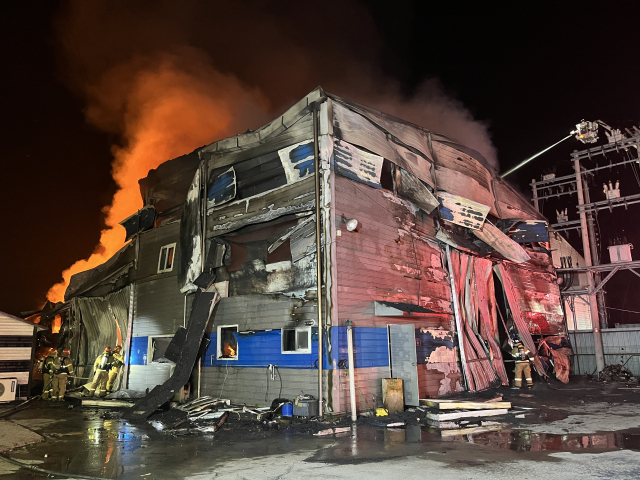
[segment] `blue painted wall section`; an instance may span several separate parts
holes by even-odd
[[[281,330],[258,332],[244,335],[238,333],[238,360],[217,360],[217,337],[215,333],[210,335],[211,343],[206,352],[203,361],[203,367],[221,366],[258,367],[264,368],[270,364],[288,368],[313,368],[317,367],[318,345],[317,327],[312,332],[312,353],[300,354],[282,354],[281,349]],[[354,358],[355,368],[389,366],[388,351],[387,328],[355,327],[354,332]],[[338,363],[341,359],[348,359],[346,327],[331,327],[330,331],[331,351],[331,359]],[[324,369],[332,369],[333,365],[325,358]]]
[[[355,327],[353,329],[354,353],[354,368],[381,367],[389,365],[387,328]],[[335,336],[337,332],[338,346],[338,356],[337,361],[348,358],[347,331],[346,327],[332,327],[332,332]]]
[[[418,329],[415,330],[416,344],[417,364],[426,364],[429,356],[439,347],[444,346],[448,349],[453,349],[458,346],[457,338],[452,334],[441,338],[435,337],[429,332],[422,332]]]
[[[144,365],[146,364],[144,356],[146,356],[148,347],[148,336],[141,337],[132,337],[131,342],[130,365]]]
[[[311,173],[315,167],[314,156],[313,143],[309,143],[298,146],[289,153],[289,158],[295,169],[299,170],[299,176],[302,178]]]
[[[215,205],[219,205],[235,198],[236,194],[236,180],[235,171],[231,168],[215,179],[208,191],[208,201]]]

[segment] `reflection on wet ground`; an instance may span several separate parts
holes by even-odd
[[[354,434],[338,441],[332,446],[323,449],[314,455],[313,460],[340,463],[351,462],[373,461],[388,458],[426,453],[430,451],[440,451],[458,443],[481,445],[491,449],[515,452],[589,452],[596,453],[621,449],[640,450],[640,434],[622,433],[606,433],[587,435],[563,435],[534,433],[529,430],[508,428],[457,435],[417,425],[408,425],[402,429],[377,429],[358,427]]]
[[[604,433],[585,435],[556,435],[532,432],[528,430],[497,426],[486,429],[467,429],[461,432],[445,432],[414,424],[400,429],[389,429],[360,426],[342,436],[322,437],[289,434],[286,429],[251,438],[231,435],[231,430],[226,435],[166,437],[147,424],[132,425],[103,410],[73,410],[59,409],[54,415],[48,408],[34,408],[11,417],[14,422],[28,424],[31,429],[46,436],[48,441],[12,451],[11,456],[18,460],[39,460],[38,467],[60,472],[73,473],[105,478],[132,478],[147,475],[151,478],[179,478],[204,471],[214,473],[224,462],[285,453],[308,453],[307,462],[348,463],[376,462],[415,455],[451,453],[451,458],[459,452],[457,461],[469,463],[468,457],[461,453],[477,449],[470,444],[482,446],[482,451],[502,452],[515,459],[531,452],[601,452],[621,449],[640,450],[640,433]],[[1,478],[33,478],[29,473],[22,471]],[[51,424],[50,418],[57,418],[58,422]]]

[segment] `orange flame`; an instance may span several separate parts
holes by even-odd
[[[195,51],[188,50],[178,55],[165,55],[136,60],[116,68],[106,74],[99,85],[87,89],[89,104],[86,112],[88,121],[104,130],[119,130],[127,143],[125,147],[113,146],[112,175],[118,187],[111,204],[103,209],[106,227],[101,233],[100,242],[90,257],[76,262],[62,273],[63,280],[50,288],[46,297],[52,302],[63,301],[65,291],[72,275],[95,267],[103,263],[124,246],[124,229],[117,223],[143,207],[138,181],[165,161],[190,152],[198,147],[245,130],[251,121],[251,125],[266,120],[267,102],[259,92],[247,89],[234,77],[221,74],[212,67],[204,56]]]

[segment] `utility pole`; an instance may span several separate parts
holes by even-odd
[[[580,163],[576,149],[572,154],[576,179],[576,185],[578,200],[578,207],[581,227],[583,250],[585,261],[587,267],[593,266],[592,263],[591,252],[586,214],[582,206],[585,204],[583,192],[583,186]],[[602,371],[605,367],[603,343],[601,334],[596,296],[590,293],[588,296],[591,315],[597,371],[598,372]],[[587,271],[588,292],[594,291],[594,279],[593,272]]]
[[[591,261],[594,266],[600,264],[598,244],[595,233],[593,214],[592,212],[587,215],[587,219],[591,257]],[[608,328],[607,314],[604,296],[604,289],[602,289],[596,294],[599,316],[600,329]],[[586,178],[583,178],[582,184],[585,203],[591,203],[590,194]],[[595,272],[594,275],[595,283],[600,285],[601,277],[600,273]]]

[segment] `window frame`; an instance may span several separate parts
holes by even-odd
[[[224,328],[235,328],[237,333],[239,333],[239,324],[232,324],[230,325],[221,325],[217,326],[216,345],[216,360],[221,361],[238,361],[239,357],[239,345],[237,345],[236,355],[231,357],[223,357],[221,342],[222,338],[221,331]]]
[[[158,267],[157,272],[158,274],[163,273],[171,272],[175,264],[176,248],[177,242],[165,245],[160,248],[158,263]],[[166,260],[168,256],[165,254],[165,268],[161,268],[162,266],[163,255],[162,254],[165,249],[169,251],[173,250],[173,253],[171,265],[168,269],[166,266],[167,261]]]
[[[166,338],[170,337],[173,338],[176,334],[159,334],[157,335],[152,335],[148,336],[147,347],[147,361],[146,365],[150,365],[154,363],[161,363],[159,362],[153,362],[153,351],[152,349],[153,345],[153,340],[157,338]]]
[[[296,326],[294,327],[283,327],[281,330],[281,354],[308,354],[312,353],[312,326]],[[291,350],[287,351],[284,350],[284,341],[285,337],[284,334],[285,330],[294,330],[296,334],[295,337],[295,350]],[[298,332],[307,331],[308,347],[305,349],[300,349],[298,346]]]

